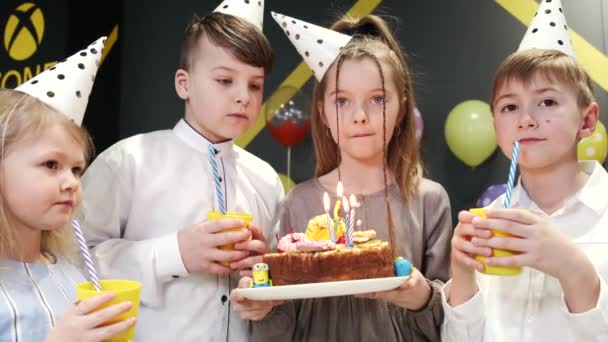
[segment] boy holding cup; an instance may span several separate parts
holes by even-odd
[[[579,140],[592,134],[597,123],[599,108],[593,97],[591,79],[574,57],[560,1],[544,0],[541,5],[518,51],[507,58],[497,71],[491,100],[498,143],[505,155],[511,156],[515,141],[520,143],[519,159],[520,179],[512,194],[511,209],[503,209],[504,194],[488,207],[486,218],[464,211],[459,214],[459,221],[452,240],[452,278],[441,291],[445,317],[442,329],[442,339],[448,341],[595,341],[606,337],[608,330],[608,256],[605,251],[608,246],[608,174],[597,161],[577,162],[577,144]],[[475,257],[483,256],[488,266],[525,267],[519,276],[503,276],[480,274],[487,267]],[[492,256],[494,249],[514,251],[511,256]],[[492,230],[511,235],[497,236]]]
[[[238,276],[235,271],[247,273],[268,249],[266,238],[274,236],[274,217],[283,194],[283,188],[276,172],[267,163],[233,143],[233,139],[245,133],[256,121],[262,105],[264,80],[271,67],[273,55],[269,42],[262,32],[263,1],[248,1],[226,0],[219,5],[214,12],[202,18],[195,17],[184,33],[179,69],[175,73],[174,83],[177,94],[185,103],[184,116],[173,129],[142,134],[122,140],[102,153],[89,168],[83,179],[85,193],[80,218],[87,239],[93,247],[93,255],[103,278],[129,278],[142,283],[140,308],[136,341],[239,341],[246,340],[246,324],[234,311],[229,299],[230,290],[237,286]],[[208,212],[219,210],[222,219],[208,220]],[[251,215],[253,221],[247,225],[249,216],[233,218],[232,211]],[[221,249],[226,245],[234,245],[232,250]]]

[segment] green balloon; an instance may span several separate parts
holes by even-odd
[[[595,130],[591,135],[580,140],[577,145],[577,154],[578,160],[596,160],[600,163],[603,164],[606,158],[608,151],[608,140],[605,126],[598,120]]]
[[[278,174],[283,186],[285,194],[287,194],[294,186],[295,188],[296,183],[290,178],[285,174],[281,173]]]
[[[479,100],[468,100],[462,102],[453,108],[448,115],[445,125],[445,135],[446,141],[451,151],[462,161],[467,165],[471,167],[475,167],[479,165],[492,155],[497,146],[492,114],[488,104]]]

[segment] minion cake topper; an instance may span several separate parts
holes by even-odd
[[[269,268],[268,264],[264,263],[255,263],[252,268],[253,274],[253,278],[252,278],[250,287],[255,288],[264,287],[268,287],[272,286],[272,281],[269,277]]]

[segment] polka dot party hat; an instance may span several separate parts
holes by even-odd
[[[26,93],[37,98],[72,119],[77,125],[81,125],[98,68],[106,37],[101,37],[86,48],[39,74],[16,88],[16,90]]]
[[[252,23],[261,31],[263,31],[263,20],[264,0],[224,0],[214,11],[242,18]]]
[[[545,49],[556,49],[570,56],[575,57],[562,5],[560,0],[542,0],[536,13],[519,47],[518,51],[534,48]]]
[[[335,31],[318,26],[274,12],[271,12],[274,19],[281,27],[292,43],[303,58],[307,65],[311,68],[316,79],[321,81],[327,70],[336,59],[340,53],[340,49],[350,41],[352,37]]]

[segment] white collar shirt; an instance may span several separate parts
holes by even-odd
[[[239,280],[238,273],[233,273],[230,278],[201,273],[189,274],[182,263],[177,240],[177,232],[205,220],[209,210],[218,210],[213,177],[209,160],[209,142],[184,120],[180,120],[173,129],[137,135],[121,141],[102,153],[92,164],[83,178],[83,201],[78,215],[102,278],[134,279],[142,283],[141,303],[137,326],[136,341],[241,341],[246,339],[246,325],[230,307],[228,296]],[[214,145],[223,193],[228,211],[245,212],[253,215],[253,223],[261,229],[269,243],[276,232],[275,218],[283,193],[283,188],[279,177],[270,165],[229,141]]]
[[[449,306],[448,301],[451,281],[446,284],[442,290],[442,298],[445,315],[442,331],[442,340],[463,342],[472,341],[512,342],[519,341],[608,341],[608,290],[605,283],[608,278],[608,175],[602,166],[594,161],[579,162],[579,167],[589,175],[587,182],[578,192],[568,199],[560,209],[550,215],[543,212],[530,198],[520,183],[514,188],[512,195],[512,207],[525,208],[546,219],[565,236],[573,241],[588,257],[597,270],[600,280],[600,295],[596,307],[586,312],[578,314],[570,313],[565,303],[563,291],[557,279],[534,269],[524,267],[522,274],[515,276],[495,276],[476,273],[479,290],[470,300],[456,307]],[[503,207],[504,194],[491,203],[490,207]]]

